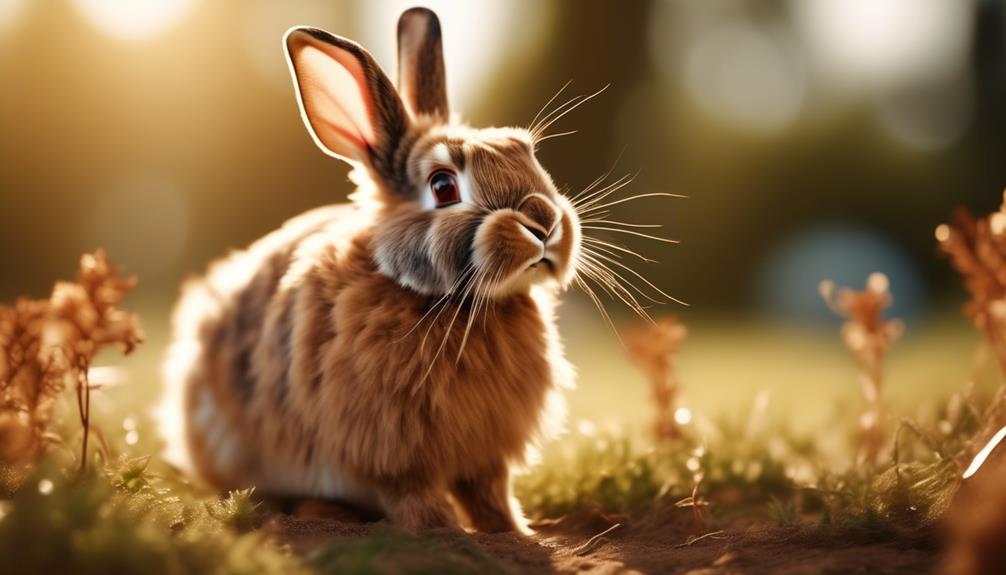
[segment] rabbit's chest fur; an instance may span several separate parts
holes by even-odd
[[[520,461],[531,442],[561,425],[562,403],[558,388],[572,382],[571,370],[562,355],[553,320],[553,295],[546,292],[517,295],[494,303],[473,317],[470,303],[442,302],[431,311],[439,298],[408,291],[377,271],[366,226],[358,225],[353,234],[333,233],[324,218],[306,216],[300,224],[284,227],[282,240],[270,237],[219,266],[186,299],[220,291],[219,278],[236,272],[226,266],[247,266],[244,282],[206,304],[193,337],[198,348],[185,372],[188,447],[197,471],[225,487],[257,484],[261,489],[299,495],[340,496],[366,500],[367,485],[392,485],[404,481],[449,482],[503,462]],[[208,397],[215,416],[200,415]]]

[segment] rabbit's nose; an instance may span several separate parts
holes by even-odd
[[[560,220],[561,214],[558,207],[542,194],[535,193],[525,197],[518,208],[519,212],[528,218],[533,225],[525,225],[537,238],[543,242],[549,237]]]
[[[524,220],[519,223],[526,229],[538,240],[544,244],[546,241],[549,235],[546,230],[538,225],[537,222],[532,222]]]

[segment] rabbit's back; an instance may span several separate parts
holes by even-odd
[[[319,208],[296,217],[271,234],[211,265],[205,276],[187,281],[173,316],[173,339],[164,368],[167,392],[160,419],[169,460],[221,488],[245,487],[249,479],[262,473],[262,438],[248,437],[264,431],[263,427],[294,427],[297,420],[269,426],[287,388],[298,279],[312,264],[317,249],[344,247],[369,220],[358,206],[349,204]],[[312,481],[329,483],[328,490],[345,491],[338,478],[318,476]],[[288,489],[277,487],[274,491],[302,491],[301,485],[290,485]],[[281,470],[285,463],[273,460],[267,464]]]

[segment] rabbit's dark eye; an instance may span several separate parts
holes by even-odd
[[[441,170],[434,173],[430,179],[430,188],[436,201],[437,207],[441,207],[457,203],[461,201],[458,184],[455,175],[448,171]]]

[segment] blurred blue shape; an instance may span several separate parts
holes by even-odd
[[[824,303],[818,291],[818,285],[822,280],[831,279],[839,286],[862,290],[870,274],[877,271],[885,273],[890,281],[894,304],[886,313],[887,317],[898,317],[908,322],[920,315],[925,304],[925,288],[921,277],[910,255],[894,241],[881,235],[851,227],[831,225],[812,229],[791,238],[783,243],[771,254],[756,275],[756,293],[759,312],[779,321],[804,324],[833,324],[838,320]]]

